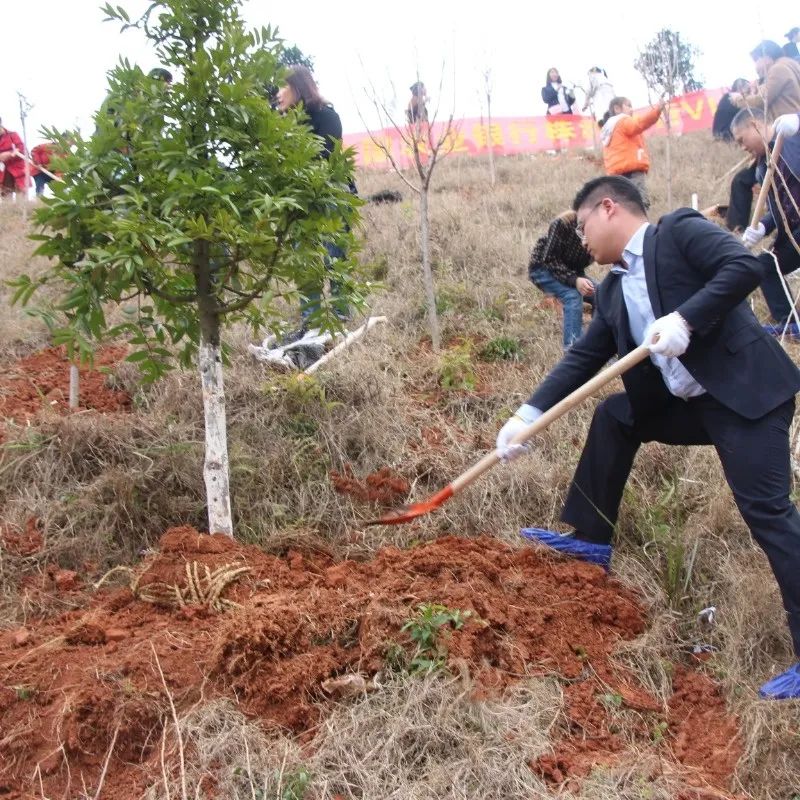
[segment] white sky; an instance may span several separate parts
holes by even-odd
[[[441,97],[444,112],[454,109],[457,117],[481,115],[483,72],[491,67],[493,116],[533,116],[545,113],[539,94],[548,67],[557,66],[566,81],[583,82],[590,65],[605,67],[617,93],[629,96],[636,107],[647,102],[647,92],[631,65],[639,48],[662,27],[669,27],[700,48],[697,73],[708,87],[728,85],[737,77],[755,77],[748,53],[762,37],[785,43],[784,33],[800,22],[800,13],[791,10],[794,3],[684,0],[662,0],[658,3],[585,0],[553,2],[455,3],[385,3],[374,0],[273,0],[245,0],[244,13],[248,26],[277,25],[283,38],[313,57],[320,89],[339,111],[346,133],[365,130],[360,112],[371,126],[378,127],[364,90],[370,78],[385,101],[392,102],[394,83],[398,108],[405,106],[418,69],[435,106],[444,62],[445,82]],[[41,140],[38,131],[45,124],[63,128],[79,125],[86,135],[92,131],[91,116],[105,97],[106,73],[123,54],[146,70],[158,65],[152,52],[135,30],[120,34],[117,23],[102,23],[101,0],[31,0],[14,6],[14,23],[8,26],[0,57],[0,113],[6,126],[21,132],[18,90],[33,104],[27,120],[29,146]],[[134,16],[148,6],[144,0],[115,0]]]

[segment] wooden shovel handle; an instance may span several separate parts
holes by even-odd
[[[522,444],[546,428],[553,422],[581,403],[609,383],[649,356],[650,352],[647,346],[643,344],[596,375],[547,411],[513,438],[511,444]],[[485,456],[470,468],[452,481],[449,485],[453,495],[471,484],[485,472],[497,464],[501,459],[499,452],[495,450]]]
[[[755,227],[759,222],[765,207],[769,191],[771,187],[779,158],[783,147],[783,134],[778,134],[771,155],[767,146],[768,168],[758,196],[754,212],[751,221],[750,226]]]

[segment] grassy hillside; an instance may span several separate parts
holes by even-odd
[[[561,355],[561,319],[526,278],[530,248],[555,214],[568,207],[577,188],[601,170],[592,159],[570,155],[501,158],[496,188],[491,188],[484,160],[446,160],[435,174],[431,202],[432,253],[445,348],[435,355],[426,336],[415,199],[396,175],[371,172],[358,177],[361,195],[392,188],[404,194],[401,204],[364,206],[363,269],[382,286],[370,299],[371,311],[390,320],[303,384],[266,369],[248,354],[246,344],[259,338],[250,330],[231,330],[226,386],[235,526],[239,540],[279,556],[299,552],[367,562],[387,545],[413,549],[446,535],[474,538],[483,533],[518,548],[520,526],[559,527],[558,514],[591,419],[592,402],[551,426],[527,459],[496,469],[436,514],[399,528],[364,527],[377,509],[335,489],[331,471],[360,479],[387,466],[408,482],[412,501],[439,489],[492,447],[497,429]],[[703,738],[678,742],[670,715],[656,731],[636,710],[620,710],[614,733],[627,743],[626,756],[577,780],[542,777],[524,765],[533,755],[517,739],[546,754],[554,730],[565,724],[565,684],[539,680],[493,695],[477,706],[471,670],[453,680],[394,675],[357,702],[344,700],[299,740],[265,727],[230,701],[203,699],[178,709],[199,798],[217,796],[198,774],[214,774],[226,797],[267,797],[267,783],[279,797],[555,797],[560,783],[585,798],[747,797],[786,800],[800,796],[800,705],[759,702],[757,685],[793,660],[778,593],[766,560],[750,539],[711,448],[679,448],[650,443],[638,454],[619,520],[613,573],[638,597],[648,619],[645,632],[617,643],[614,657],[664,709],[673,693],[676,665],[691,664],[695,644],[718,648],[700,668],[721,684],[729,711],[740,719],[741,747],[735,778],[723,788],[693,786],[686,772],[673,772],[665,752],[703,750]],[[8,535],[0,549],[0,616],[9,632],[80,611],[88,602],[90,584],[116,565],[136,565],[173,525],[205,528],[202,405],[197,374],[177,370],[155,386],[141,387],[134,367],[120,363],[105,380],[132,397],[131,413],[58,413],[50,403],[32,422],[6,422],[0,460],[0,519]],[[727,200],[727,182],[719,180],[741,154],[704,136],[675,140],[673,195],[682,206],[697,192],[701,207]],[[5,279],[42,269],[18,205],[0,205],[0,269]],[[5,308],[0,324],[5,370],[48,344],[46,329],[17,308]],[[653,219],[665,211],[664,140],[651,139]],[[152,776],[148,797],[180,796],[180,772]],[[61,592],[54,590],[55,570],[73,570],[86,591]],[[33,524],[42,542],[29,551],[7,544]],[[232,764],[251,777],[261,771],[270,781],[224,783]],[[713,604],[719,612],[712,628],[697,621],[698,611]],[[397,746],[377,751],[371,745],[387,737]],[[786,344],[792,358],[800,356],[797,345]],[[161,726],[173,718],[165,705]]]

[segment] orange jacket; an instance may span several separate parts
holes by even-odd
[[[637,171],[648,172],[650,164],[642,133],[658,121],[661,111],[660,107],[654,107],[638,116],[620,114],[610,118],[603,127],[601,136],[604,147],[603,152],[604,164],[607,174],[614,175]]]

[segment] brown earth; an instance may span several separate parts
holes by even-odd
[[[69,363],[64,347],[51,347],[35,353],[4,368],[4,373],[0,381],[0,419],[11,420],[19,425],[29,424],[45,408],[62,413],[69,413]],[[111,388],[107,385],[107,377],[100,369],[118,364],[125,356],[128,348],[114,345],[100,348],[95,354],[93,367],[79,366],[79,408],[96,410],[102,412],[130,411],[131,398],[124,392]]]
[[[281,558],[217,535],[202,535],[187,527],[165,533],[158,553],[141,565],[130,588],[102,588],[86,600],[85,607],[0,634],[0,797],[24,799],[35,775],[46,796],[76,798],[95,787],[113,741],[102,797],[118,800],[137,796],[159,772],[159,747],[170,704],[159,670],[180,714],[201,698],[229,697],[266,727],[277,726],[294,733],[307,745],[330,700],[323,687],[338,677],[358,672],[367,681],[386,667],[388,653],[396,662],[398,645],[412,653],[410,639],[401,629],[421,603],[434,602],[472,613],[462,629],[445,631],[440,638],[451,669],[472,675],[475,703],[526,676],[553,676],[564,683],[567,721],[556,736],[553,753],[530,767],[557,785],[581,780],[593,764],[612,763],[624,757],[628,745],[616,732],[615,715],[638,714],[637,747],[658,747],[662,759],[699,789],[692,797],[730,797],[727,790],[741,747],[736,719],[728,716],[718,690],[705,675],[676,664],[673,697],[665,709],[611,658],[615,645],[646,630],[645,614],[635,595],[592,565],[554,558],[527,546],[517,550],[487,536],[472,540],[448,537],[404,551],[388,546],[368,562],[338,561],[317,552],[290,551]],[[81,576],[64,583],[68,591]]]
[[[341,473],[334,471],[330,471],[330,479],[335,490],[341,494],[346,494],[361,502],[389,507],[400,504],[407,496],[410,490],[410,483],[404,478],[393,472],[390,468],[386,467],[368,475],[363,479],[356,478],[350,464],[345,464]]]

